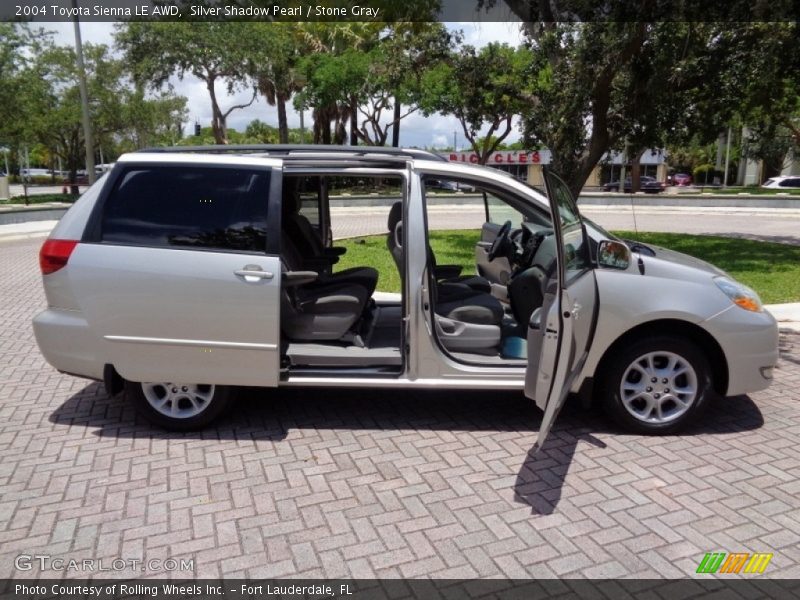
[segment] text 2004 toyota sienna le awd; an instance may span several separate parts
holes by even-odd
[[[40,259],[48,307],[33,320],[36,339],[47,361],[62,372],[104,381],[111,394],[123,391],[148,419],[168,428],[187,429],[206,425],[227,407],[233,386],[483,389],[490,404],[493,389],[520,389],[544,411],[538,444],[542,442],[569,392],[600,401],[626,428],[649,433],[672,432],[694,419],[712,394],[735,395],[767,388],[778,357],[776,323],[754,292],[709,264],[675,252],[619,240],[581,217],[568,188],[553,173],[545,172],[545,194],[497,170],[444,162],[422,151],[305,147],[237,147],[214,153],[202,148],[127,154],[67,212],[42,247]],[[381,273],[367,265],[341,269],[336,266],[344,250],[332,244],[330,192],[355,183],[381,185],[384,201],[368,213],[385,224],[386,250],[403,286],[399,294],[375,292]],[[460,189],[473,198],[475,274],[464,274],[458,266],[440,264],[429,244],[433,197]]]

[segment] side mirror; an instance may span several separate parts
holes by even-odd
[[[624,270],[628,268],[631,262],[631,252],[627,245],[620,241],[610,240],[604,240],[600,242],[598,249],[598,263],[600,267]]]

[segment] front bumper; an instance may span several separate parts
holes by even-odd
[[[767,388],[772,380],[772,372],[778,361],[778,325],[773,316],[767,311],[757,313],[746,311],[733,304],[730,308],[716,315],[702,324],[715,338],[723,350],[728,366],[728,384],[726,395],[730,396],[759,391]]]

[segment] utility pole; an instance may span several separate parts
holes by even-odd
[[[453,151],[455,152],[457,151],[456,140],[457,133],[454,129],[453,134]]]
[[[89,185],[93,184],[95,180],[94,146],[91,121],[90,118],[88,94],[80,28],[78,13],[77,0],[72,0],[72,6],[74,9],[74,25],[76,52],[80,95],[82,108],[82,119],[85,141],[85,150],[87,178]]]
[[[620,193],[624,193],[625,182],[626,174],[626,169],[628,158],[628,143],[626,139],[624,148],[621,159],[620,175],[619,180],[619,187],[617,191]]]
[[[301,143],[305,145],[305,134],[304,115],[304,111],[302,108],[300,111],[300,125]]]
[[[731,137],[732,133],[730,125],[727,131],[726,146],[725,159],[724,163],[723,188],[727,187],[727,183],[729,164],[730,153]]]
[[[401,105],[396,95],[394,99],[393,114],[392,137],[392,147],[399,147],[400,122],[401,116]]]

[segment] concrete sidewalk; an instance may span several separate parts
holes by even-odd
[[[0,242],[9,242],[27,239],[47,237],[58,222],[57,220],[47,220],[45,221],[34,221],[19,223],[12,223],[0,225]]]
[[[777,304],[765,305],[765,307],[777,320],[781,329],[788,329],[796,332],[800,332],[800,303],[786,303],[782,304]]]

